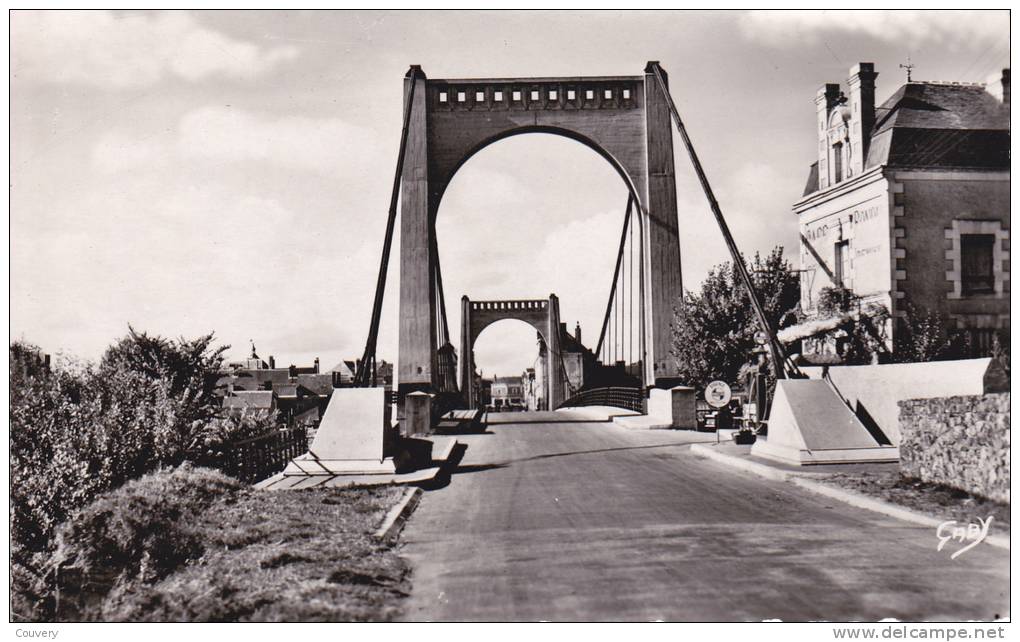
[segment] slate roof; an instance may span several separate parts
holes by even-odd
[[[247,408],[268,410],[273,408],[273,391],[237,391],[232,395],[224,398],[224,408],[241,409]]]
[[[803,196],[806,196],[818,190],[818,162],[816,161],[810,165],[808,179],[803,192]]]
[[[994,169],[1008,169],[1010,165],[1010,136],[1009,105],[1001,102],[981,85],[931,82],[911,82],[902,86],[876,109],[876,122],[870,138],[866,168],[881,166],[922,168]],[[818,191],[817,162],[811,165],[804,196]]]
[[[323,373],[325,374],[298,375],[297,380],[300,386],[315,394],[322,396],[330,396],[333,390],[332,373]]]
[[[876,122],[867,159],[867,168],[882,165],[903,167],[964,168],[1009,168],[1009,106],[1002,103],[979,85],[944,83],[907,83],[876,109]]]
[[[903,85],[888,99],[876,109],[876,121],[873,135],[894,127],[903,128],[947,130],[1009,130],[1009,108],[989,93],[980,85],[945,83],[916,82]]]

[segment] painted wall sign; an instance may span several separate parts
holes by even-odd
[[[819,225],[812,226],[808,226],[804,233],[805,237],[812,241],[818,240],[828,236],[830,232],[838,232],[843,225],[854,225],[863,223],[878,218],[880,214],[880,208],[876,205],[858,208],[853,210],[847,214],[838,216],[834,222],[827,221]]]

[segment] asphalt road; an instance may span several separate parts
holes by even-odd
[[[427,492],[403,533],[404,553],[413,565],[413,590],[403,617],[416,621],[586,621],[590,620],[757,621],[766,619],[850,621],[991,619],[1009,615],[1009,552],[982,544],[952,561],[948,551],[937,552],[935,531],[852,507],[788,484],[763,480],[691,454],[688,444],[715,436],[687,432],[626,430],[604,422],[588,422],[564,413],[491,414],[487,433],[457,437],[469,447],[449,485]]]

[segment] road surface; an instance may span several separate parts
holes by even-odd
[[[560,412],[490,414],[486,433],[457,437],[469,447],[447,486],[427,492],[403,533],[404,553],[413,565],[413,589],[403,616],[412,621],[573,621],[604,620],[644,621],[875,620],[888,617],[904,620],[989,619],[1008,616],[1009,552],[982,544],[952,561],[947,551],[937,552],[935,531],[846,505],[783,482],[768,481],[692,455],[688,444],[715,436],[682,431],[634,431]]]

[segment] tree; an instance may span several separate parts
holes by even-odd
[[[741,366],[748,362],[755,347],[754,335],[760,328],[749,297],[735,265],[727,261],[712,268],[698,293],[688,291],[674,313],[672,356],[676,359],[680,376],[690,385],[700,388],[715,379],[736,383]],[[783,258],[783,247],[777,246],[764,258],[757,252],[748,268],[770,324],[775,329],[797,322],[794,313],[799,301],[799,280],[788,261]]]
[[[918,305],[907,303],[902,307],[904,314],[895,334],[894,356],[896,361],[904,363],[959,359],[971,357],[972,348],[968,335],[961,333],[955,335],[951,332],[949,319],[943,314],[937,311],[933,311]]]

